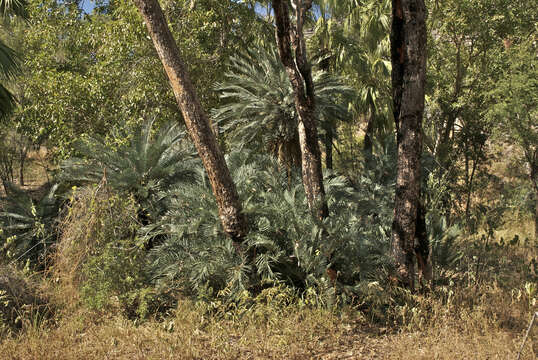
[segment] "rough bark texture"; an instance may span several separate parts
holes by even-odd
[[[415,261],[415,248],[426,249],[426,244],[415,244],[420,200],[421,170],[420,161],[422,149],[422,120],[424,109],[424,94],[426,59],[426,11],[424,0],[392,0],[392,6],[393,18],[391,36],[391,55],[394,117],[396,122],[398,155],[394,218],[392,228],[392,243],[393,255],[402,285],[414,289]],[[420,258],[425,261],[424,254]]]
[[[319,147],[316,121],[314,88],[310,66],[307,61],[306,48],[302,27],[305,13],[312,5],[312,0],[295,0],[297,25],[292,28],[289,14],[288,1],[280,0],[273,0],[273,4],[276,26],[276,36],[280,57],[294,89],[295,105],[299,117],[298,131],[302,157],[302,178],[309,206],[318,218],[324,218],[328,216],[328,210],[324,190],[320,148]],[[292,52],[292,42],[295,53]]]
[[[236,241],[241,239],[247,234],[247,226],[237,191],[230,174],[223,155],[218,145],[207,116],[202,108],[189,76],[185,65],[181,59],[179,50],[170,31],[160,6],[157,0],[134,0],[144,20],[157,52],[167,74],[178,104],[182,112],[186,126],[190,136],[193,141],[202,160],[218,204],[220,218],[225,232]]]
[[[333,168],[333,129],[329,126],[326,131],[325,138],[325,160],[326,168],[332,170]]]
[[[419,277],[419,283],[426,285],[426,288],[433,286],[432,282],[433,280],[433,268],[431,258],[431,245],[428,239],[425,216],[427,216],[422,202],[419,202],[417,210],[417,218],[415,232],[415,253],[417,262]]]

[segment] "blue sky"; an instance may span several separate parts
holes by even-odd
[[[91,13],[95,6],[95,4],[93,0],[83,0],[81,3],[82,7],[86,13]],[[259,5],[257,5],[257,7],[256,11],[259,12],[263,11],[265,13],[266,10],[262,7]]]
[[[82,4],[82,8],[84,9],[86,13],[91,13],[91,12],[95,6],[95,5],[94,1],[88,0],[83,0]]]
[[[91,13],[95,6],[95,2],[92,0],[84,0],[80,3],[82,7],[87,14]],[[256,11],[259,13],[263,13],[265,16],[266,10],[266,9],[260,5],[256,5]],[[318,8],[314,8],[315,16],[318,17],[319,15],[319,10]]]

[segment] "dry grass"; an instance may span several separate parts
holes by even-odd
[[[196,303],[183,299],[176,310],[162,320],[131,321],[111,312],[89,312],[80,302],[75,281],[55,281],[60,272],[42,282],[55,306],[63,309],[54,320],[43,322],[28,321],[25,331],[0,341],[0,359],[328,359],[515,359],[532,313],[538,310],[538,293],[536,289],[536,269],[531,268],[537,249],[534,245],[492,246],[488,251],[464,242],[459,244],[466,253],[465,258],[469,263],[455,273],[450,284],[439,286],[431,293],[411,295],[387,288],[379,293],[383,300],[371,300],[371,307],[360,311],[352,306],[332,311],[305,305],[303,301],[292,298],[289,292],[270,289],[273,293],[250,307],[229,308],[211,303]],[[535,359],[538,354],[538,326],[534,326],[527,342],[521,359]],[[482,257],[479,277],[473,274],[477,255]],[[64,280],[74,280],[73,274],[66,272]],[[72,216],[83,216],[73,209]],[[77,234],[87,235],[83,228]],[[387,303],[386,296],[394,299]]]
[[[374,323],[368,320],[368,314],[349,307],[335,311],[310,307],[299,301],[287,305],[276,296],[269,296],[274,302],[260,301],[253,307],[227,308],[206,303],[195,303],[189,300],[182,300],[174,314],[161,321],[151,320],[140,323],[108,313],[87,312],[82,306],[66,308],[55,322],[35,324],[16,337],[4,339],[0,344],[1,359],[312,359],[515,359],[532,312],[537,310],[536,295],[529,294],[521,283],[509,291],[495,284],[487,282],[479,286],[459,287],[439,287],[432,293],[425,295],[413,295],[399,305],[386,309],[386,321]],[[534,327],[529,337],[522,359],[535,359],[538,353],[538,327]],[[386,296],[396,296],[388,288]]]
[[[465,322],[451,321],[447,317],[443,323],[431,325],[421,331],[405,331],[389,334],[382,334],[386,329],[369,327],[350,311],[336,314],[321,310],[289,308],[277,310],[270,308],[258,308],[257,315],[249,314],[240,320],[207,318],[189,303],[184,303],[178,310],[176,318],[165,322],[150,321],[139,325],[121,318],[112,317],[96,321],[91,314],[78,313],[61,322],[55,329],[32,329],[17,339],[9,339],[0,344],[0,352],[10,359],[271,359],[502,359],[515,358],[521,339],[520,333],[489,325],[470,328]],[[534,359],[537,353],[537,342],[531,338],[522,359]],[[478,319],[469,319],[473,324]],[[536,329],[533,335],[536,340]]]

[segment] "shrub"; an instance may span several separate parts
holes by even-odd
[[[181,142],[184,135],[179,129],[177,124],[170,123],[165,125],[157,132],[154,128],[154,121],[145,121],[140,128],[135,129],[134,134],[119,134],[118,142],[130,139],[127,145],[113,145],[101,138],[89,138],[79,143],[78,148],[79,152],[85,156],[84,158],[72,158],[62,163],[60,178],[64,181],[77,185],[98,184],[104,179],[111,190],[118,192],[126,192],[132,195],[140,207],[139,218],[149,223],[157,218],[163,210],[158,200],[155,196],[159,191],[167,190],[171,185],[190,178],[198,163],[191,148]]]
[[[48,193],[39,201],[35,201],[24,191],[13,184],[8,183],[6,188],[7,192],[6,204],[0,208],[0,240],[1,250],[9,260],[18,260],[25,261],[34,265],[43,265],[47,257],[47,250],[56,240],[56,232],[54,228],[55,222],[59,209],[59,201],[55,194],[56,193],[57,185],[52,186]]]
[[[51,314],[51,308],[47,305],[47,300],[34,284],[22,275],[19,271],[12,267],[6,266],[0,266],[0,336],[18,331],[23,328],[28,321],[36,322],[41,320]]]
[[[206,178],[201,173],[197,182],[166,193],[169,210],[156,225],[142,229],[146,234],[163,233],[168,237],[163,243],[151,251],[149,271],[156,284],[165,288],[181,289],[195,295],[225,293],[229,299],[237,298],[244,290],[256,294],[264,288],[276,283],[284,282],[299,289],[315,288],[326,301],[332,301],[336,290],[350,293],[358,282],[368,280],[384,272],[379,270],[390,265],[385,255],[388,248],[387,224],[380,225],[373,216],[367,216],[360,207],[364,205],[359,191],[352,189],[343,178],[335,177],[326,180],[327,195],[331,216],[322,222],[311,217],[298,173],[289,176],[273,158],[243,152],[230,154],[227,159],[233,177],[243,202],[244,210],[249,220],[250,233],[241,245],[235,244],[223,233],[218,220],[218,211]]]
[[[146,252],[143,245],[136,236],[139,225],[137,218],[138,206],[132,195],[111,193],[103,183],[98,186],[79,189],[74,192],[61,224],[62,235],[56,252],[55,265],[56,275],[66,286],[71,288],[90,309],[101,310],[117,308],[130,317],[147,316],[150,311],[151,293],[143,269]]]

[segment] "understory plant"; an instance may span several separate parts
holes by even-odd
[[[11,261],[18,261],[33,265],[44,265],[48,255],[47,251],[56,240],[56,232],[54,228],[60,205],[60,201],[56,195],[57,185],[52,186],[49,190],[39,201],[35,201],[27,192],[10,183],[6,183],[6,198],[0,208],[0,243],[2,254]]]
[[[131,194],[140,206],[140,219],[149,223],[160,215],[163,209],[156,197],[157,193],[167,189],[172,185],[189,179],[198,165],[197,160],[191,147],[184,142],[184,133],[179,128],[178,124],[168,123],[156,129],[155,119],[145,121],[140,127],[136,128],[133,135],[126,133],[117,135],[113,142],[99,137],[88,138],[78,143],[78,152],[85,156],[70,159],[62,163],[60,178],[64,181],[76,185],[97,184],[103,181],[112,190],[118,192],[125,192]],[[128,139],[126,144],[121,143]]]
[[[146,316],[150,314],[154,298],[148,279],[144,271],[146,251],[136,235],[140,225],[136,215],[140,209],[133,196],[125,193],[116,193],[102,184],[78,189],[73,194],[61,222],[61,236],[55,256],[55,272],[57,278],[61,280],[66,293],[69,289],[74,291],[88,308],[95,310],[110,310],[117,309],[130,318]]]
[[[382,269],[391,266],[386,256],[388,240],[385,230],[388,224],[379,224],[373,216],[359,207],[366,205],[361,199],[361,192],[352,188],[344,178],[334,176],[326,178],[327,198],[331,216],[322,221],[311,217],[297,172],[291,176],[273,157],[241,151],[232,153],[226,158],[243,203],[244,211],[249,221],[249,233],[242,243],[234,243],[223,233],[218,220],[218,211],[207,179],[201,172],[196,181],[171,190],[161,196],[167,199],[169,211],[155,224],[142,229],[143,236],[153,236],[157,233],[165,236],[163,243],[150,251],[148,271],[158,287],[180,290],[198,296],[223,294],[229,299],[240,297],[243,292],[259,293],[263,288],[279,283],[284,283],[302,291],[312,287],[328,301],[337,293],[352,293],[354,286],[362,281],[371,280],[383,273]]]

